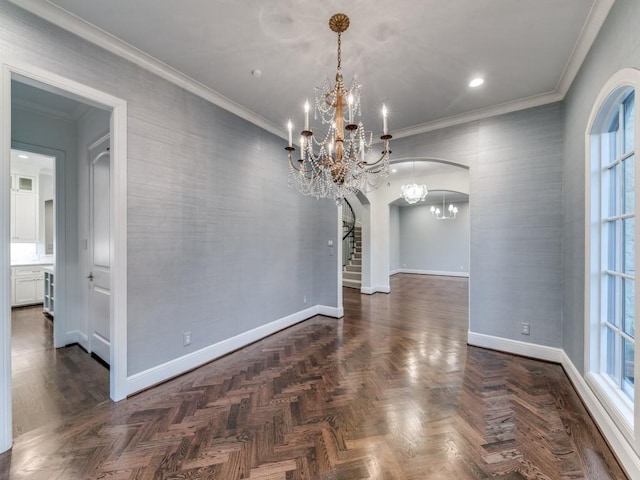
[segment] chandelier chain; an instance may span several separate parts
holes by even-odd
[[[342,33],[338,32],[338,39],[337,58],[337,70],[340,71],[341,71],[341,34]]]

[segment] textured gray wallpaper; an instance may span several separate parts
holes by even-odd
[[[563,244],[564,303],[563,348],[580,372],[584,369],[584,318],[585,220],[584,206],[585,198],[585,136],[588,119],[597,96],[607,81],[614,73],[623,68],[640,66],[640,3],[636,0],[616,0],[610,13],[565,100],[564,161],[563,193],[564,209]]]
[[[394,154],[410,157],[436,157],[468,165],[470,179],[470,329],[474,332],[555,347],[561,347],[562,320],[561,315],[562,283],[561,254],[562,222],[562,146],[563,114],[561,104],[552,104],[398,140],[394,146]],[[531,336],[523,337],[520,332],[521,322],[531,323]]]
[[[336,259],[328,254],[327,240],[337,241],[337,211],[334,201],[320,201],[301,196],[287,186],[287,169],[282,140],[112,54],[90,44],[11,5],[0,0],[0,54],[5,62],[35,65],[128,101],[128,299],[128,375],[133,374],[317,304],[337,306]],[[182,332],[192,331],[193,345],[182,347]]]

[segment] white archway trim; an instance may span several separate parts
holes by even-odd
[[[438,163],[455,167],[463,168],[468,170],[470,167],[466,164],[442,158],[434,157],[402,157],[398,158],[394,158],[391,162],[390,160],[390,165],[405,163],[413,162],[417,162]]]
[[[86,103],[112,110],[111,123],[113,163],[111,173],[112,191],[111,210],[112,231],[111,253],[113,261],[111,281],[111,343],[110,396],[115,402],[127,397],[127,129],[127,101],[31,65],[21,64],[2,64],[2,112],[0,116],[0,144],[4,146],[0,151],[0,185],[9,185],[11,134],[11,79],[16,78],[26,82],[36,82],[50,87],[54,90],[61,91]],[[0,269],[3,273],[0,277],[0,327],[0,452],[10,449],[12,444],[11,377],[11,318],[10,295],[10,220],[8,207],[0,210]],[[10,196],[8,189],[4,188],[0,190],[2,205],[9,206]]]

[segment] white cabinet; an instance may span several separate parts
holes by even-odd
[[[32,194],[27,194],[16,192],[12,192],[11,197],[11,242],[27,242],[32,243],[37,241],[37,196]]]
[[[12,306],[18,306],[42,303],[44,298],[44,274],[42,266],[27,266],[23,267],[11,267],[12,276],[11,280],[12,288],[12,294],[11,296]]]
[[[10,220],[11,240],[13,242],[32,243],[37,242],[38,224],[38,201],[36,177],[27,175],[13,173],[11,176]]]
[[[17,174],[11,174],[11,191],[14,192],[36,194],[36,177],[27,175]]]
[[[54,316],[54,307],[55,303],[54,294],[54,275],[52,267],[44,267],[44,288],[43,311],[52,316]]]

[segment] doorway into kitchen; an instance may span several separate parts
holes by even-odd
[[[119,400],[126,397],[126,103],[116,98],[61,77],[39,70],[5,65],[3,69],[1,144],[10,145],[20,151],[45,154],[47,149],[55,159],[51,181],[54,197],[37,199],[35,256],[43,262],[49,258],[53,266],[48,273],[47,280],[35,278],[36,299],[46,302],[36,307],[19,307],[12,319],[11,306],[15,300],[15,279],[8,275],[0,280],[0,292],[5,306],[0,312],[0,452],[10,448],[13,434],[22,432],[13,428],[13,408],[33,408],[26,399],[40,398],[33,381],[24,382],[31,386],[31,395],[20,395],[21,382],[11,376],[12,362],[18,371],[26,365],[45,367],[38,374],[50,383],[43,391],[51,394],[48,400],[52,406],[61,401],[82,405],[87,403],[85,393],[73,394],[75,399],[69,399],[70,383],[83,388],[91,383],[82,377],[88,369],[73,359],[81,353],[107,373],[94,379],[103,386],[94,391],[96,401]],[[112,264],[112,274],[109,280],[110,294],[107,300],[108,337],[111,341],[111,350],[103,354],[111,365],[109,370],[91,359],[82,349],[88,350],[87,300],[89,287],[87,278],[89,226],[89,146],[105,134],[110,134],[109,147],[112,166],[106,179],[112,193],[107,198],[107,246]],[[6,241],[19,228],[24,229],[27,201],[22,201],[20,215],[8,208],[0,216],[0,231],[9,233],[0,240],[0,269],[12,273],[12,257],[30,255],[23,247],[13,248]],[[12,338],[12,330],[15,334],[40,332],[38,349],[45,353],[38,360],[28,359],[27,350],[18,348],[21,359],[12,356],[12,342],[19,348],[29,344],[27,336]],[[2,150],[0,180],[11,179],[10,151]],[[76,378],[59,389],[51,388],[51,383],[70,380]],[[2,203],[8,206],[11,194],[5,191]],[[53,242],[45,240],[47,232],[53,233]],[[36,182],[36,186],[46,186],[48,181]],[[51,317],[42,315],[47,308]]]

